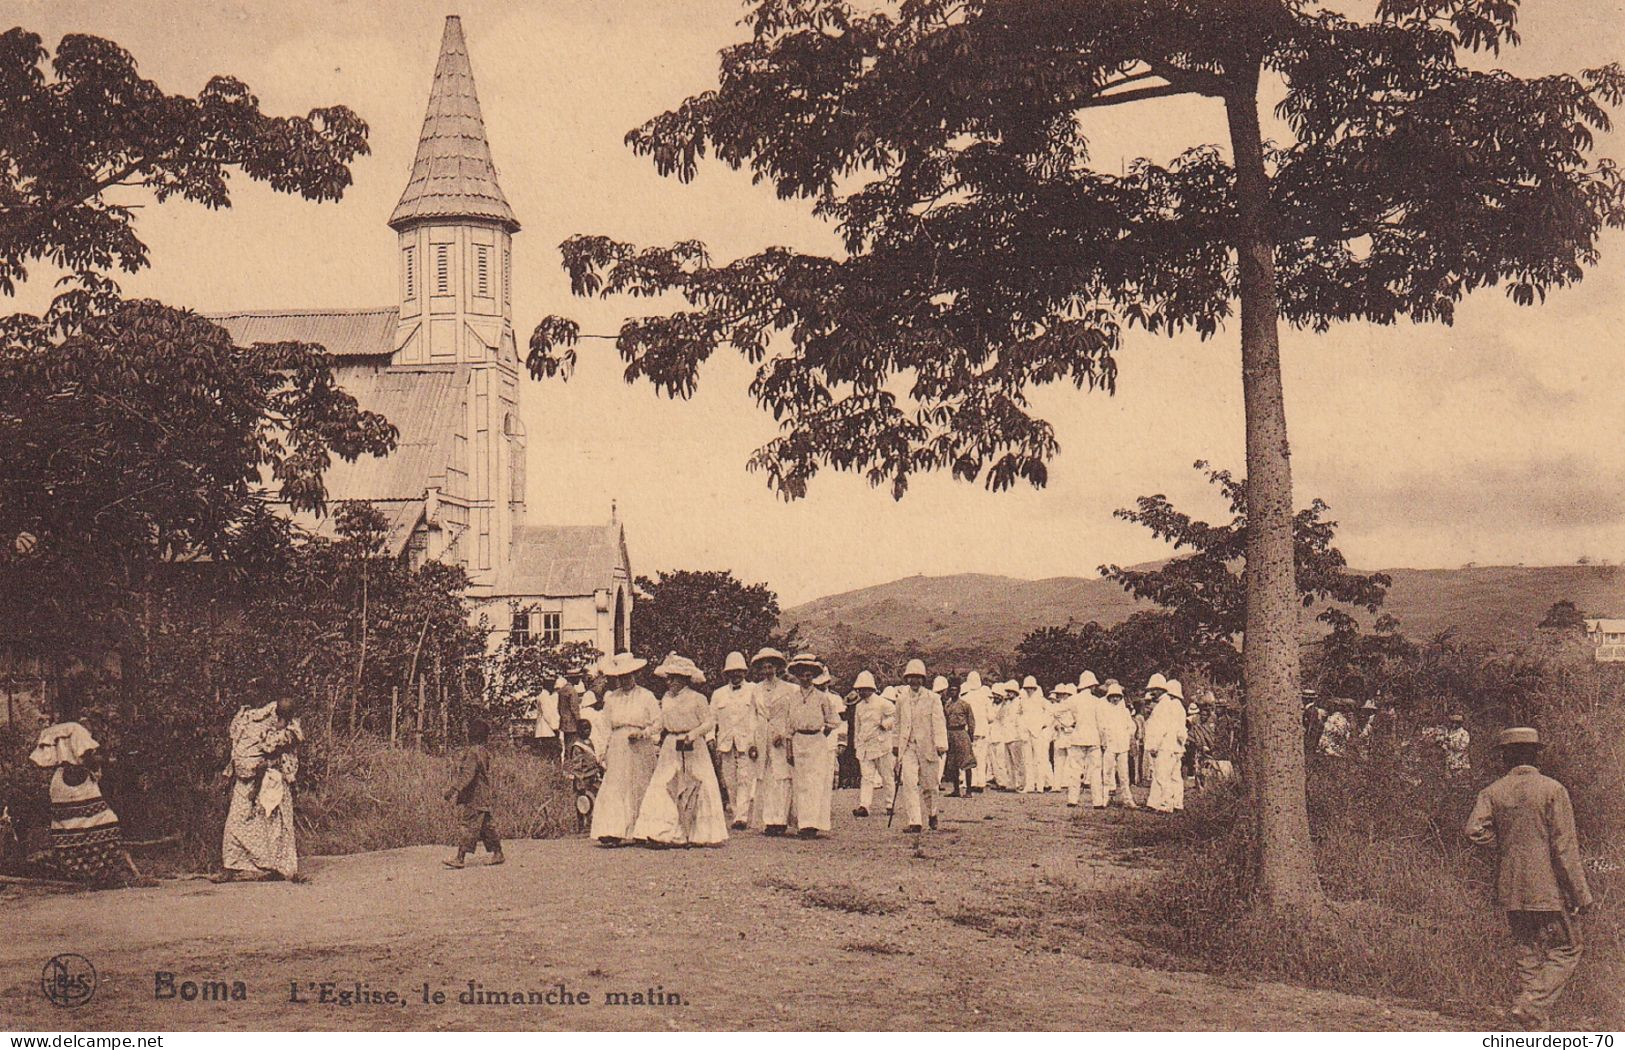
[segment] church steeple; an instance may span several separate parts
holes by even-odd
[[[487,591],[507,572],[511,539],[524,518],[524,429],[519,420],[518,356],[511,311],[512,275],[511,237],[520,227],[497,181],[460,20],[454,15],[446,19],[441,48],[410,179],[388,223],[396,231],[400,272],[400,308],[392,366],[403,369],[455,369],[466,377],[457,452],[433,501],[450,554],[430,548],[431,557],[451,556],[468,570],[476,592]]]
[[[427,109],[409,182],[388,223],[398,231],[417,223],[462,219],[490,221],[512,233],[521,228],[502,192],[491,157],[469,57],[458,15],[447,17]]]

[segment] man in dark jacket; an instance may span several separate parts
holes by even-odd
[[[446,799],[455,802],[458,808],[459,838],[455,855],[443,862],[446,866],[459,869],[464,867],[465,856],[475,852],[482,842],[489,853],[489,865],[504,863],[502,845],[492,816],[490,784],[491,753],[487,745],[488,728],[482,721],[474,720],[467,725],[468,745],[459,757],[452,783],[443,794]]]

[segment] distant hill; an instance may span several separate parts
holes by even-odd
[[[1110,627],[1147,605],[1134,601],[1110,580],[1063,577],[1031,581],[979,573],[937,577],[917,576],[822,598],[785,610],[784,623],[796,625],[810,646],[828,653],[862,651],[880,655],[912,646],[937,658],[952,654],[968,662],[986,663],[1009,654],[1027,633],[1037,627],[1094,620]],[[1452,628],[1463,641],[1503,644],[1529,637],[1551,603],[1567,598],[1589,615],[1625,615],[1625,567],[1568,565],[1541,567],[1490,566],[1453,569],[1384,569],[1393,580],[1384,610],[1398,618],[1406,635],[1419,640]]]

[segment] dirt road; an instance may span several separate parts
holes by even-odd
[[[808,843],[744,833],[717,850],[601,849],[580,838],[512,843],[507,866],[445,871],[440,847],[311,859],[308,884],[214,885],[196,880],[101,894],[0,894],[0,1027],[24,1030],[702,1028],[739,1029],[1429,1029],[1459,1027],[1439,1015],[1366,999],[1277,985],[1236,982],[1170,969],[1177,964],[1117,937],[1093,909],[1145,872],[1113,852],[1109,827],[1087,809],[1074,821],[1057,795],[947,799],[942,831],[915,840],[877,818],[854,819],[851,792],[840,792],[832,837]],[[63,951],[85,955],[99,972],[95,997],[76,1009],[52,1006],[40,990],[42,966]],[[220,981],[236,1001],[183,1000],[187,982]],[[397,996],[401,1003],[320,1003],[323,982],[367,1000]],[[489,1002],[499,991],[542,1000],[518,1005]],[[162,973],[173,973],[174,998],[156,998]],[[560,991],[590,1001],[560,1005]]]

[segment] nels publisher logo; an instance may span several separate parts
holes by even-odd
[[[88,1003],[94,995],[97,984],[96,971],[88,959],[77,953],[58,954],[46,963],[41,976],[41,986],[44,996],[55,1005],[62,1007],[77,1007]]]

